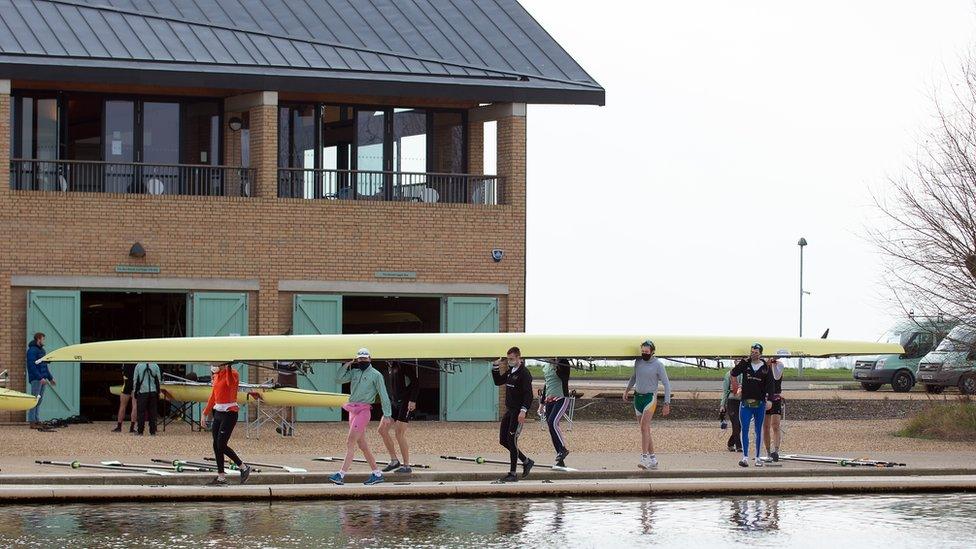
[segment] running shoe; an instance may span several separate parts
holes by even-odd
[[[506,476],[500,479],[499,478],[499,482],[504,483],[513,482],[517,482],[519,479],[515,472],[509,472]]]
[[[565,449],[561,452],[557,453],[556,457],[556,461],[560,462],[565,460],[565,459],[570,453],[569,449]]]
[[[754,459],[754,466],[757,467],[763,467],[764,465],[764,461],[758,457]]]
[[[252,466],[245,464],[240,470],[240,484],[244,484],[247,480],[252,470]]]
[[[648,464],[649,456],[646,454],[642,454],[638,464],[638,467],[642,469],[646,469],[648,468]]]
[[[377,475],[376,473],[372,473],[363,484],[366,485],[373,485],[381,483],[385,481],[384,475]]]
[[[774,462],[778,462],[779,461],[779,457],[778,450],[774,450],[774,451],[770,453],[770,456]]]
[[[738,462],[739,466],[743,467],[747,467],[749,466],[747,458],[743,458]]]
[[[402,466],[395,470],[395,473],[405,474],[409,474],[413,472],[412,471],[411,467],[407,466]]]
[[[220,477],[216,477],[206,484],[208,486],[225,486],[228,484],[227,483],[226,479],[218,478]]]
[[[647,461],[647,467],[645,467],[649,470],[657,469],[658,465],[658,460],[654,457],[649,457]]]
[[[534,460],[526,458],[528,459],[523,463],[523,469],[522,478],[526,478],[529,474],[531,470],[534,465]]]
[[[121,432],[122,430],[121,423],[119,423],[115,428],[110,431],[112,432]]]
[[[329,479],[333,484],[340,485],[344,485],[344,477],[337,472],[338,473],[336,473],[329,477]]]
[[[392,459],[386,467],[381,470],[384,472],[391,472],[401,467],[402,465],[400,461],[396,459]]]
[[[557,460],[555,463],[555,466],[561,468],[566,468],[566,466],[565,462],[561,460]]]

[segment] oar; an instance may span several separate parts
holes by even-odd
[[[181,464],[177,465],[151,464],[128,464],[118,461],[110,460],[108,461],[101,461],[99,464],[116,467],[132,467],[152,469],[163,470],[174,470],[177,472],[210,472],[213,470],[204,468],[191,466],[185,466]]]
[[[510,465],[509,461],[498,460],[481,457],[447,456],[441,455],[440,459],[468,462],[483,464],[487,463],[491,464]],[[576,469],[556,465],[535,463],[533,467],[541,467],[559,471],[570,472],[579,471]]]
[[[336,462],[340,462],[344,461],[344,458],[340,457],[320,456],[322,457],[313,457],[311,461]],[[429,469],[430,465],[418,464],[411,464],[410,467],[415,468]],[[352,462],[368,464],[367,460],[360,458],[353,458]],[[389,465],[389,461],[377,460],[377,465]]]
[[[72,469],[87,468],[118,471],[141,472],[148,474],[162,476],[169,476],[173,474],[171,472],[155,469],[136,467],[129,467],[111,466],[96,464],[90,464],[82,463],[76,460],[69,462],[54,461],[40,460],[36,460],[35,463],[39,464],[71,467]]]
[[[881,464],[884,466],[906,466],[908,464],[882,460],[876,460],[865,458],[845,458],[826,456],[805,455],[799,454],[791,454],[792,457],[831,460],[848,463],[856,462],[860,463]]]
[[[178,465],[195,467],[207,470],[212,472],[216,472],[217,468],[216,464],[206,463],[176,459],[174,460],[166,460],[155,458],[157,459],[151,459],[152,462],[157,463],[164,463],[174,465]],[[234,471],[239,473],[239,470],[231,463],[225,468],[228,470]],[[254,468],[251,472],[261,472],[261,469]]]
[[[290,473],[308,473],[307,469],[297,467],[293,467],[285,465],[272,464],[252,462],[243,462],[247,465],[252,466],[282,469]],[[209,461],[217,461],[212,457],[205,457],[204,460]],[[231,467],[236,469],[236,465],[232,464]]]
[[[818,456],[796,455],[789,454],[780,456],[780,460],[813,463],[832,464],[844,466],[860,466],[885,467],[906,466],[906,464],[873,460],[846,458],[836,458],[825,456]]]

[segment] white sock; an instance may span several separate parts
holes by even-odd
[[[340,470],[336,473],[341,477],[339,478],[344,478],[346,472],[342,470]]]
[[[375,469],[373,472],[374,475],[378,476],[382,476],[383,474],[381,470],[379,469]]]

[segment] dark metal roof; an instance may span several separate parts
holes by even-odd
[[[0,0],[0,78],[52,78],[168,85],[185,85],[287,91],[329,91],[375,95],[404,94],[469,100],[604,104],[604,91],[515,0]]]

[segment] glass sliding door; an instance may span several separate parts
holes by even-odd
[[[354,157],[356,174],[356,184],[355,193],[357,198],[383,200],[387,198],[388,165],[386,151],[388,147],[387,134],[387,110],[358,110],[356,114],[356,149]]]
[[[103,160],[103,131],[102,127],[104,102],[102,97],[94,94],[66,94],[64,101],[65,120],[63,125],[65,133],[65,159],[72,161],[64,164],[69,190],[78,191],[97,192],[103,190],[104,172],[104,165],[93,163]]]
[[[11,158],[20,160],[13,171],[11,184],[13,188],[51,191],[58,190],[67,190],[66,180],[59,176],[57,164],[53,162],[59,158],[59,103],[57,98],[31,97],[18,97],[12,98],[11,122]]]
[[[466,139],[464,115],[459,112],[434,112],[431,117],[432,133],[429,167],[430,171],[439,174],[452,174],[432,176],[431,186],[440,193],[442,201],[461,203],[473,201],[480,203],[491,189],[484,188],[486,179],[474,179],[461,175],[467,173],[466,158]]]
[[[316,105],[305,105],[285,106],[279,107],[279,147],[278,156],[280,172],[279,179],[279,197],[314,198],[320,191],[316,183],[318,176],[316,172],[319,126],[318,113],[320,108]]]
[[[105,168],[104,186],[103,191],[118,193],[136,192],[134,167],[132,164],[135,160],[135,102],[128,100],[106,100],[104,106],[104,131],[103,135]]]
[[[173,102],[146,102],[142,103],[141,153],[138,159],[144,166],[139,166],[141,186],[135,188],[130,192],[154,194],[167,194],[182,193],[179,169],[176,165],[180,163],[180,104]]]
[[[393,109],[392,155],[394,176],[393,198],[419,201],[436,202],[438,192],[427,185],[428,141],[427,113],[423,110],[409,109]]]
[[[181,185],[184,193],[204,195],[223,195],[223,171],[206,166],[219,166],[221,162],[221,113],[219,103],[211,101],[185,103],[183,107],[181,147],[182,164],[198,165],[202,167],[183,170]]]
[[[329,198],[352,198],[352,190],[349,171],[352,165],[352,152],[354,147],[355,127],[351,108],[325,105],[323,109],[322,118],[322,136],[321,140],[322,150],[322,196]]]

